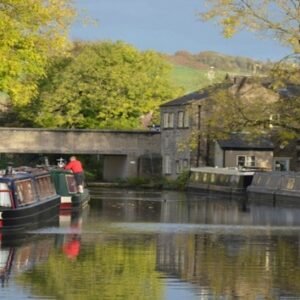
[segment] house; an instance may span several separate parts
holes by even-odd
[[[265,137],[261,137],[253,139],[249,139],[246,135],[236,134],[232,134],[228,139],[224,140],[220,140],[216,141],[215,145],[214,154],[215,157],[214,162],[215,166],[220,167],[237,167],[256,168],[266,170],[273,170],[273,154],[274,146],[271,140]]]
[[[271,169],[273,160],[273,145],[269,142],[264,144],[262,140],[255,145],[251,143],[240,140],[239,143],[231,138],[225,144],[225,141],[216,142],[209,137],[207,129],[207,120],[213,108],[212,100],[217,91],[228,89],[234,93],[238,93],[242,95],[243,99],[250,102],[256,96],[252,95],[257,91],[268,101],[274,101],[273,94],[270,94],[267,88],[262,84],[254,87],[247,78],[242,77],[233,79],[227,78],[224,82],[202,90],[190,93],[161,105],[161,143],[162,165],[163,175],[167,176],[171,178],[176,178],[180,173],[193,167],[210,166],[238,166],[242,164]]]
[[[161,105],[161,143],[162,165],[163,174],[172,178],[176,178],[180,173],[194,165],[206,165],[205,158],[205,150],[206,146],[202,143],[200,148],[200,142],[196,141],[197,144],[192,151],[191,143],[195,129],[200,130],[202,126],[202,121],[205,117],[205,103],[207,100],[208,94],[204,91],[197,92],[194,92]]]

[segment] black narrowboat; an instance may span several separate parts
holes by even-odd
[[[273,206],[279,206],[300,205],[300,172],[275,172],[259,172],[255,174],[251,185],[247,188],[247,192],[248,200],[252,202],[261,203],[267,203]]]
[[[52,222],[53,219],[58,219],[59,213],[60,195],[58,195],[52,182],[50,172],[43,170],[37,170],[33,172],[14,171],[9,174],[0,176],[0,233],[3,234],[9,233],[10,234],[28,230],[33,230]]]
[[[80,209],[84,207],[89,203],[90,197],[89,190],[84,187],[83,192],[80,193],[77,186],[74,175],[71,170],[65,170],[61,168],[53,168],[49,170],[57,192],[61,197],[61,202],[60,209],[64,210],[75,209]]]
[[[191,168],[191,172],[190,177],[188,183],[188,190],[197,190],[227,193],[234,194],[242,194],[246,192],[247,186],[251,184],[254,173],[253,171],[236,169],[237,168],[225,168],[203,167],[197,168]]]

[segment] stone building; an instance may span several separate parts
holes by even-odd
[[[207,163],[206,159],[207,147],[208,146],[204,144],[205,140],[204,138],[200,146],[200,143],[197,139],[199,137],[194,137],[197,144],[195,147],[191,147],[193,136],[195,129],[200,130],[203,125],[202,121],[205,117],[205,103],[207,100],[207,93],[202,91],[198,92],[194,92],[166,103],[161,106],[161,147],[163,176],[164,175],[176,178],[183,170],[188,169],[192,166],[206,165]]]
[[[267,89],[261,84],[253,90],[253,85],[247,81],[247,78],[242,77],[231,80],[227,80],[220,84],[215,85],[213,88],[205,89],[188,94],[161,105],[161,143],[162,165],[163,175],[173,178],[175,178],[182,172],[192,167],[211,166],[233,167],[241,165],[250,166],[266,169],[272,169],[273,159],[273,146],[271,142],[256,141],[256,144],[243,141],[239,136],[239,145],[230,143],[236,142],[236,138],[227,141],[225,146],[225,141],[220,142],[216,142],[210,139],[207,133],[206,126],[206,122],[212,108],[212,100],[216,91],[221,90],[228,89],[234,92],[242,92],[244,97],[247,101],[251,101],[254,90],[266,94],[267,101],[275,101],[268,93]]]

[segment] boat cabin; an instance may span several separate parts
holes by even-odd
[[[213,191],[231,193],[242,193],[246,191],[246,187],[251,184],[254,173],[253,171],[245,170],[241,170],[234,168],[221,168],[205,167],[200,168],[191,168],[191,173],[188,185],[189,189],[209,191]]]
[[[0,230],[8,229],[15,230],[28,228],[53,218],[58,214],[58,209],[60,200],[60,196],[56,192],[55,188],[52,182],[49,172],[42,170],[36,170],[30,173],[22,171],[16,171],[9,174],[0,176]]]

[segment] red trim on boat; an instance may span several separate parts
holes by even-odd
[[[61,203],[60,206],[60,210],[63,210],[68,209],[68,210],[72,209],[72,203]]]

